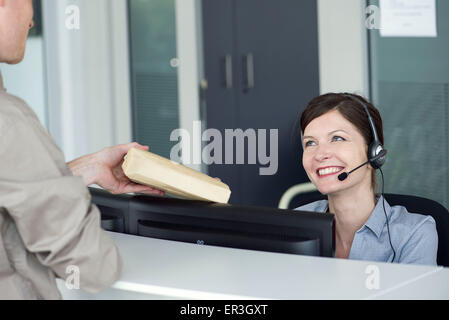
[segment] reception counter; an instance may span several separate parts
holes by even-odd
[[[63,280],[58,280],[58,286],[64,299],[196,299],[204,300],[278,299],[449,299],[449,268],[429,266],[404,265],[358,261],[267,252],[202,245],[142,237],[120,233],[108,232],[119,248],[124,262],[124,269],[121,278],[111,287],[98,294],[91,294],[75,289],[69,290]]]

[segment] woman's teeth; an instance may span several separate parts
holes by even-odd
[[[318,172],[320,176],[326,175],[339,172],[343,170],[343,168],[339,167],[330,167],[332,168],[327,168],[319,170]]]

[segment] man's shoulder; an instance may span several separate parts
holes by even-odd
[[[1,91],[0,96],[0,130],[5,130],[13,125],[19,121],[24,121],[30,118],[36,118],[36,116],[32,109],[28,106],[26,102],[18,97]]]

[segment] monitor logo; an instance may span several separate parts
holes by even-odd
[[[198,240],[195,242],[199,245],[204,245],[205,244],[204,240]]]

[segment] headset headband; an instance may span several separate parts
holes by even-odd
[[[368,117],[369,124],[371,128],[371,130],[373,134],[374,142],[376,142],[380,143],[380,142],[374,122],[371,116],[368,108],[366,104],[361,100],[355,96],[348,94],[344,94],[344,96],[349,98],[359,103],[364,109]]]

